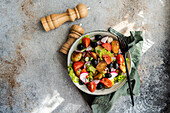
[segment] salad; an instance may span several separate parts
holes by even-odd
[[[80,40],[76,50],[72,53],[71,58],[71,62],[69,66],[68,65],[69,75],[72,78],[73,82],[78,83],[81,85],[86,85],[89,91],[93,93],[96,90],[100,90],[106,88],[110,88],[116,83],[122,81],[126,76],[122,73],[126,73],[125,63],[124,62],[124,58],[119,48],[119,43],[117,40],[113,40],[113,38],[109,36],[105,36],[97,35],[91,37],[87,35]],[[127,62],[128,61],[130,59],[126,58]]]

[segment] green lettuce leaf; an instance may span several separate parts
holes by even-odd
[[[85,35],[79,42],[80,45],[82,42],[82,40],[84,37],[89,38],[91,37],[89,35]]]
[[[71,77],[73,82],[78,83],[79,83],[79,78],[76,76],[72,67],[72,65],[71,63],[68,67],[69,73],[70,78]]]
[[[125,76],[121,74],[117,76],[114,78],[114,81],[118,82],[122,81],[125,77]]]
[[[114,57],[112,52],[111,54],[111,52],[106,50],[106,49],[103,48],[102,50],[100,46],[100,50],[99,51],[97,47],[96,50],[96,52],[99,56],[101,60],[103,60],[102,56],[105,55],[107,55],[111,57],[111,61],[113,61],[113,57]]]

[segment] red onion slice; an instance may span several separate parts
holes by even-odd
[[[99,45],[103,43],[99,40],[100,41],[97,41],[98,46]]]
[[[84,58],[86,56],[86,52],[83,52],[82,55]]]

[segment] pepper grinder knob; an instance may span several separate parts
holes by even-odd
[[[67,54],[71,46],[74,42],[74,41],[80,37],[80,36],[84,34],[84,30],[81,26],[77,25],[72,25],[70,34],[68,36],[68,40],[65,42],[60,50],[60,52],[65,53],[63,54]]]

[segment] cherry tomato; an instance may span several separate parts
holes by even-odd
[[[114,41],[113,40],[111,44],[112,48],[112,51],[117,54],[119,51],[119,42],[115,40]]]
[[[79,69],[85,64],[83,63],[84,62],[78,61],[74,63],[73,66],[74,71],[78,71],[78,69]]]
[[[103,59],[106,61],[107,65],[111,63],[111,57],[108,55],[103,55]]]
[[[116,59],[118,63],[119,64],[123,64],[124,62],[124,58],[122,54],[118,54],[116,58]]]
[[[101,45],[106,49],[106,50],[111,51],[112,47],[109,43],[105,43]]]
[[[82,39],[82,43],[84,47],[88,47],[90,44],[90,39],[85,37],[85,38]]]
[[[88,71],[84,68],[84,69],[81,70],[81,73],[86,72]]]
[[[91,83],[90,81],[87,85],[87,89],[88,88],[90,92],[94,92],[96,89],[96,84],[93,80]]]
[[[123,64],[119,66],[120,70],[124,73],[126,73],[126,69],[125,64],[124,66]]]
[[[100,82],[108,88],[112,87],[113,85],[111,81],[112,80],[110,80],[107,78],[103,78]]]

